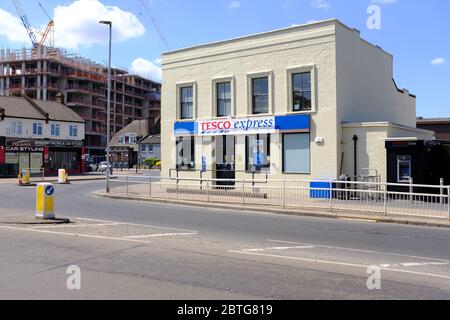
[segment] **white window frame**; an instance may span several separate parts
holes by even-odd
[[[294,66],[286,68],[287,84],[287,105],[286,112],[292,114],[309,114],[317,112],[317,88],[316,84],[317,78],[316,65],[303,65],[301,66]],[[293,83],[292,78],[294,74],[301,73],[306,73],[311,72],[311,110],[297,111],[293,111]]]
[[[235,117],[236,115],[235,92],[236,94],[235,85],[235,76],[233,75],[231,76],[224,76],[216,77],[212,79],[212,107],[211,114],[213,118],[222,118]],[[228,116],[218,116],[217,109],[217,84],[224,83],[226,82],[230,82],[231,92],[231,114]]]
[[[189,81],[187,82],[181,82],[176,84],[176,117],[178,121],[182,121],[189,122],[195,120],[197,117],[197,82],[195,81]],[[181,116],[181,88],[185,88],[186,87],[192,87],[193,89],[193,103],[192,118],[184,119]]]
[[[70,125],[69,128],[69,137],[78,137],[78,125]]]
[[[60,135],[60,124],[52,123],[51,126],[50,130],[51,132],[51,136],[55,137],[59,137]]]
[[[43,134],[43,124],[40,122],[33,122],[32,127],[32,135],[37,136],[42,136]],[[34,128],[35,129],[36,127],[36,132],[35,132]],[[40,130],[40,134],[39,132]]]
[[[274,88],[273,90],[274,83],[274,78],[272,70],[268,70],[264,71],[247,73],[247,114],[250,115],[261,116],[274,115],[274,105],[273,101],[274,97]],[[268,102],[269,104],[267,113],[263,113],[253,114],[253,99],[252,84],[252,80],[258,78],[263,78],[268,77]]]
[[[22,129],[23,125],[21,121],[12,121],[11,124],[11,134],[16,135],[21,135],[22,133]],[[20,130],[17,129],[20,128]]]

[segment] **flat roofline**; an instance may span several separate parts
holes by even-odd
[[[450,118],[420,118],[420,117],[416,120],[418,124],[450,124]]]
[[[391,127],[408,130],[424,133],[431,134],[435,135],[435,132],[433,131],[420,128],[410,127],[386,121],[382,121],[378,122],[366,122],[348,123],[344,123],[346,122],[341,123],[342,127],[348,127],[346,128],[357,127]]]
[[[249,39],[266,35],[274,34],[289,30],[299,29],[303,29],[307,27],[318,25],[324,25],[333,22],[337,23],[351,31],[357,30],[349,27],[340,21],[336,17],[331,19],[321,20],[303,24],[277,29],[269,31],[261,32],[243,36],[222,40],[190,46],[170,51],[163,52],[162,55],[163,56],[183,52],[195,49],[202,48],[209,46],[229,43],[241,40]]]

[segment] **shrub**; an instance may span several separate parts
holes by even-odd
[[[161,161],[157,158],[153,157],[149,158],[148,158],[144,160],[144,163],[150,167],[151,168],[155,166],[157,162],[159,162]]]

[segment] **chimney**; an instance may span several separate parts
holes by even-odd
[[[65,95],[61,92],[59,92],[56,96],[56,101],[62,104],[65,104]]]

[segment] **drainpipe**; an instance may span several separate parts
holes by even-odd
[[[352,139],[353,139],[354,143],[354,172],[355,182],[357,178],[357,143],[358,139],[359,139],[357,135],[354,135]]]

